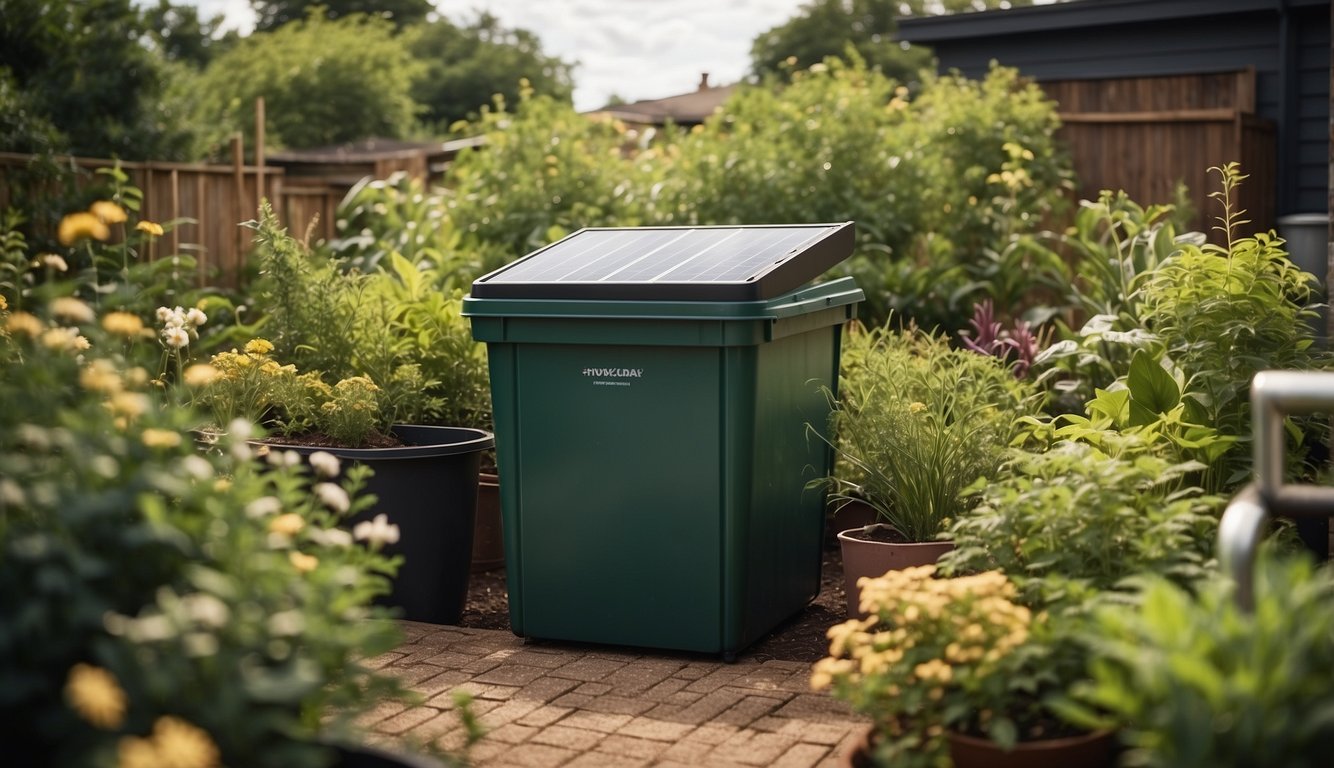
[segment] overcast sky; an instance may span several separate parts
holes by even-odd
[[[694,90],[702,72],[709,72],[711,83],[724,84],[739,80],[748,70],[750,44],[759,33],[792,18],[805,0],[433,0],[441,13],[453,21],[472,20],[480,9],[498,16],[504,26],[529,29],[540,37],[545,52],[576,63],[574,105],[582,111],[603,106],[614,93],[630,101],[664,97]],[[254,19],[247,0],[184,0],[199,6],[205,19],[222,12],[227,18],[227,26],[249,31]]]

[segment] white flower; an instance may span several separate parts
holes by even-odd
[[[266,496],[254,500],[247,504],[245,510],[248,517],[255,518],[265,517],[276,513],[282,509],[282,504],[280,500],[273,496]]]
[[[351,534],[345,530],[337,528],[324,529],[320,528],[310,528],[307,536],[316,544],[333,547],[346,547],[351,546],[353,539]]]
[[[167,324],[172,315],[172,311],[169,307],[161,306],[156,309],[156,317],[159,323]]]
[[[353,534],[356,539],[367,541],[374,549],[383,544],[393,544],[398,542],[400,533],[397,525],[388,523],[386,515],[382,513],[376,515],[372,521],[363,521],[354,526]]]
[[[185,317],[186,322],[192,327],[197,327],[207,323],[207,316],[203,311],[197,308],[191,308],[186,312]]]
[[[247,419],[238,417],[229,422],[226,429],[227,433],[239,440],[244,440],[250,438],[253,434],[253,424]]]
[[[350,499],[346,491],[340,486],[333,483],[323,482],[315,485],[312,489],[321,502],[335,512],[341,514],[347,512],[350,507]]]
[[[189,335],[184,329],[179,326],[169,326],[163,330],[162,335],[167,345],[174,349],[179,349],[188,345],[190,340]]]
[[[230,610],[226,603],[214,596],[206,593],[193,593],[182,598],[181,603],[187,614],[194,621],[210,627],[222,627],[230,620]]]
[[[213,473],[213,468],[211,462],[196,454],[191,454],[181,460],[181,466],[185,474],[197,480],[204,480],[210,478]]]
[[[289,450],[274,450],[262,454],[271,466],[280,467],[292,467],[298,465],[301,461],[301,456],[298,452]]]
[[[319,476],[327,478],[332,478],[337,476],[340,470],[340,463],[337,457],[325,451],[319,451],[312,453],[309,457],[309,462],[312,467]]]
[[[289,610],[273,614],[268,619],[268,628],[271,633],[278,636],[294,636],[300,634],[304,629],[305,623],[303,614],[297,610]]]

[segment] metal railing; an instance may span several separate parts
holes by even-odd
[[[1334,488],[1284,483],[1284,418],[1289,415],[1327,411],[1334,412],[1334,372],[1262,371],[1253,378],[1251,389],[1254,480],[1235,496],[1226,509],[1220,522],[1218,548],[1221,567],[1235,581],[1237,602],[1247,612],[1254,608],[1254,566],[1257,550],[1270,519],[1281,516],[1294,519],[1334,517]]]

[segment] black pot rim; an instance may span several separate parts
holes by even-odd
[[[401,424],[392,426],[390,432],[406,444],[399,446],[380,448],[344,448],[286,444],[272,439],[256,443],[286,450],[294,450],[304,455],[320,451],[330,453],[340,458],[361,459],[423,458],[480,452],[494,447],[494,435],[490,431],[467,427]]]

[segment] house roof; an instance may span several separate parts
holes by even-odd
[[[1087,27],[1105,27],[1121,24],[1159,23],[1230,14],[1262,11],[1279,12],[1286,7],[1319,6],[1327,0],[1169,0],[1072,0],[1064,2],[1007,9],[899,19],[896,37],[907,42],[930,45],[936,42]]]
[[[669,121],[678,125],[695,125],[703,122],[725,103],[735,90],[737,85],[710,86],[706,74],[702,76],[700,85],[695,91],[658,99],[642,100],[627,104],[611,105],[592,111],[592,114],[604,114],[628,122],[662,125]]]

